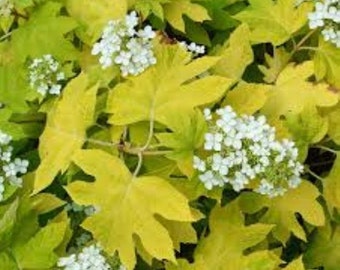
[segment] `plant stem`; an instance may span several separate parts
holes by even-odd
[[[12,32],[9,32],[0,37],[0,41],[2,41],[9,37],[10,35],[11,37]]]

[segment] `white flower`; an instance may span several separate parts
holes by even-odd
[[[0,145],[7,145],[11,142],[12,138],[12,137],[0,131]]]
[[[107,262],[105,258],[101,253],[101,248],[97,245],[93,245],[84,248],[79,254],[73,254],[67,257],[60,258],[57,264],[58,267],[62,267],[62,269],[67,270],[110,270],[111,268]]]
[[[215,187],[220,187],[227,183],[231,185],[234,190],[238,192],[245,188],[250,182],[258,179],[262,179],[258,187],[253,191],[272,197],[283,195],[289,188],[297,187],[301,183],[300,175],[303,171],[303,166],[297,161],[298,155],[298,151],[293,142],[286,139],[279,141],[275,140],[275,129],[267,124],[266,118],[262,116],[257,117],[244,115],[238,116],[229,105],[216,111],[217,118],[214,123],[208,120],[209,130],[205,135],[205,139],[204,148],[207,152],[207,159],[202,159],[196,156],[194,158],[194,168],[200,172],[199,177],[200,181],[204,184],[207,189],[211,189]],[[205,114],[209,115],[209,119],[214,119],[209,109]]]
[[[43,96],[48,95],[46,94],[59,95],[63,86],[59,82],[65,79],[65,74],[60,69],[60,64],[49,54],[45,54],[41,58],[37,58],[33,59],[31,64],[29,67],[29,82],[31,87],[34,88],[37,92]]]
[[[205,162],[198,157],[196,156],[195,155],[193,161],[193,165],[194,169],[197,169],[199,171],[204,172],[206,169]]]
[[[336,47],[340,47],[340,31],[339,27],[340,19],[340,6],[338,0],[326,0],[323,2],[316,2],[314,11],[308,14],[309,26],[311,29],[322,28],[321,34],[324,38],[324,40],[333,43]]]
[[[212,120],[211,110],[207,108],[205,108],[203,112],[204,114],[204,118],[209,121],[210,120]]]
[[[157,35],[148,24],[147,26],[137,32],[135,28],[138,24],[138,20],[137,13],[133,11],[125,17],[125,20],[121,20],[109,21],[103,30],[102,36],[100,41],[94,44],[92,51],[92,55],[100,55],[99,61],[103,69],[107,68],[115,64],[119,66],[123,76],[133,75],[135,76],[143,72],[147,68],[157,62],[153,52],[153,47],[151,40]]]
[[[216,151],[220,151],[221,149],[221,144],[223,139],[223,135],[220,133],[215,134],[211,133],[207,133],[206,135],[205,133],[205,144],[204,146],[205,150],[212,150],[212,149]]]
[[[189,44],[188,44],[184,41],[182,41],[178,43],[180,44],[180,45],[187,50],[195,54],[196,55],[204,54],[205,52],[205,48],[202,44],[202,46],[195,44],[197,43],[192,42]]]

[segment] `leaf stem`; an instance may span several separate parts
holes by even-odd
[[[154,113],[152,108],[150,112],[150,117],[149,132],[147,140],[143,147],[140,149],[137,155],[138,155],[138,163],[133,175],[134,179],[138,174],[141,168],[143,161],[143,153],[149,146],[151,144],[154,133]],[[152,107],[153,109],[153,106]]]
[[[0,37],[0,41],[2,41],[6,39],[7,38],[12,35],[12,32],[9,32]]]
[[[323,150],[334,154],[337,155],[338,153],[337,151],[328,147],[321,145],[315,145],[311,146],[314,148],[318,148]]]
[[[315,173],[311,170],[309,170],[311,169],[307,167],[306,169],[305,167],[306,172],[315,178],[321,181],[325,180],[324,179]]]

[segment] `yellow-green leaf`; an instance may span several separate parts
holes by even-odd
[[[333,44],[329,42],[323,40],[323,38],[320,38],[318,47],[317,47],[314,59],[315,74],[318,80],[325,79],[331,84],[335,85],[336,87],[340,87],[340,79],[339,75],[340,71],[340,50]]]
[[[287,267],[283,268],[286,270],[305,270],[305,268],[302,261],[302,257],[299,257],[299,258],[290,263]]]
[[[307,269],[316,268],[322,266],[324,270],[338,270],[340,263],[340,255],[339,251],[340,247],[340,226],[334,225],[334,228],[328,223],[326,227],[320,228],[313,233],[311,238],[308,244],[307,249],[304,255],[303,259],[306,265]]]
[[[249,261],[253,262],[258,259],[262,260],[261,256],[255,258],[253,254],[246,256],[243,253],[246,249],[255,245],[264,240],[273,227],[273,225],[257,224],[245,226],[244,219],[236,200],[225,207],[216,206],[212,211],[209,218],[209,222],[210,234],[199,242],[194,254],[194,264],[180,263],[186,267],[182,268],[178,268],[171,266],[167,269],[190,270],[224,270],[228,269],[239,270],[249,269],[254,270],[259,268],[250,267]],[[261,269],[271,270],[271,268],[265,268],[267,267]]]
[[[206,123],[204,118],[199,111],[195,111],[189,115],[184,117],[180,117],[176,115],[175,111],[171,120],[170,129],[174,132],[170,133],[159,133],[155,136],[159,139],[161,145],[174,149],[171,153],[167,155],[168,158],[176,161],[179,168],[184,174],[191,177],[194,171],[192,163],[193,163],[193,157],[195,149],[199,148],[203,144],[204,140],[204,135],[207,129]]]
[[[204,57],[191,61],[191,55],[178,45],[157,45],[156,50],[157,64],[149,68],[141,75],[134,77],[129,77],[126,82],[118,84],[109,94],[107,108],[107,112],[113,114],[109,119],[110,124],[123,125],[145,120],[154,120],[166,125],[168,125],[176,111],[176,117],[180,117],[185,116],[191,113],[194,107],[212,102],[221,98],[231,84],[232,80],[217,76],[208,76],[201,79],[193,79],[215,65],[219,59],[218,57]]]
[[[77,150],[81,148],[85,140],[86,133],[86,129],[92,124],[96,100],[97,85],[87,90],[88,86],[88,79],[85,74],[81,74],[70,82],[63,91],[62,97],[55,105],[49,113],[47,119],[46,127],[40,139],[39,151],[41,162],[36,172],[34,187],[34,194],[48,186],[54,179],[58,172],[64,172],[70,164],[72,158],[72,154]]]
[[[99,212],[85,220],[82,225],[86,229],[92,232],[94,236],[108,253],[112,254],[117,250],[123,264],[130,270],[132,270],[136,263],[135,246],[133,235],[137,235],[146,251],[155,258],[160,259],[175,260],[173,248],[174,246],[168,231],[155,217],[156,213],[169,220],[188,222],[195,220],[188,205],[188,200],[166,181],[156,176],[147,176],[134,178],[122,161],[118,158],[99,150],[79,150],[74,157],[74,162],[88,174],[96,178],[95,182],[89,183],[78,181],[71,184],[67,187],[68,194],[79,204],[98,206]]]
[[[331,170],[328,176],[324,179],[323,184],[323,196],[324,196],[330,212],[332,216],[335,209],[340,209],[340,160],[339,155],[340,157],[340,152],[337,152],[337,157]]]
[[[221,56],[221,60],[212,68],[213,73],[230,78],[240,80],[247,66],[253,62],[253,53],[249,38],[250,33],[247,24],[242,24],[232,33],[230,37],[224,45],[217,49],[214,53],[214,55]]]
[[[242,209],[248,213],[254,213],[265,207],[269,207],[267,211],[261,218],[259,221],[270,224],[276,224],[276,226],[273,230],[273,235],[284,244],[287,241],[291,232],[297,237],[305,241],[306,241],[306,234],[296,218],[295,214],[298,213],[310,224],[316,226],[323,226],[325,222],[325,218],[322,206],[316,201],[320,194],[316,187],[308,181],[303,181],[298,188],[289,190],[283,197],[270,198],[254,193],[247,192],[241,195],[240,204]]]
[[[271,118],[276,118],[282,115],[289,113],[297,114],[303,111],[303,109],[306,105],[310,106],[327,107],[335,105],[338,101],[339,95],[330,90],[328,84],[322,83],[317,84],[307,80],[314,74],[314,69],[312,61],[307,61],[295,67],[293,64],[288,65],[281,73],[278,78],[275,85],[272,90],[266,103],[262,109],[262,113]]]
[[[262,43],[271,42],[276,46],[280,45],[290,39],[294,33],[304,26],[307,21],[307,14],[311,11],[312,7],[311,3],[303,3],[296,8],[296,0],[280,0],[276,1],[268,0],[249,0],[250,6],[243,11],[237,14],[235,18],[248,24],[251,30],[251,40],[256,43]]]
[[[87,35],[89,36],[92,42],[98,38],[102,32],[104,25],[110,20],[120,19],[124,17],[127,11],[127,0],[104,0],[98,1],[86,0],[82,0],[81,3],[77,0],[66,0],[66,6],[67,10],[71,16],[77,20],[86,30]]]
[[[163,5],[164,11],[164,15],[166,19],[170,24],[172,26],[178,30],[185,32],[185,24],[183,19],[183,15],[186,15],[192,19],[193,21],[202,22],[205,20],[209,20],[210,18],[206,9],[202,6],[194,3],[190,0],[173,0]]]
[[[237,113],[241,114],[245,114],[252,115],[263,107],[267,100],[268,99],[269,91],[271,88],[269,85],[252,83],[240,82],[233,90],[228,92],[225,100],[223,105],[230,105]]]

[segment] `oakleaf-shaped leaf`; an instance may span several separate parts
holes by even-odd
[[[213,66],[218,62],[219,58],[215,57],[205,57],[191,61],[191,55],[178,45],[159,45],[156,49],[157,64],[149,68],[141,75],[134,77],[129,77],[126,82],[119,84],[110,92],[107,105],[107,112],[114,114],[109,119],[110,124],[123,125],[145,120],[154,120],[166,125],[168,125],[175,111],[177,117],[181,117],[191,113],[194,107],[212,102],[221,98],[231,84],[232,80],[217,76],[210,76],[200,79],[188,81],[201,74]]]
[[[68,223],[52,223],[48,225],[40,230],[27,242],[23,245],[18,246],[14,246],[12,252],[17,262],[21,269],[47,269],[53,267],[56,263],[59,257],[54,253],[54,249],[57,248],[62,241],[63,240],[67,224]]]
[[[323,182],[323,196],[324,196],[329,209],[330,214],[333,215],[334,210],[336,209],[340,209],[340,177],[339,179],[340,171],[340,152],[337,152],[337,157],[330,172]]]
[[[185,32],[185,24],[183,19],[183,15],[186,15],[192,19],[193,21],[202,22],[205,20],[209,20],[210,18],[206,9],[202,6],[198,4],[193,3],[192,0],[172,0],[167,3],[163,5],[165,18],[170,24],[172,26],[178,30]]]
[[[86,129],[92,124],[96,101],[97,85],[88,90],[88,79],[85,74],[81,74],[70,82],[63,91],[62,97],[55,105],[49,113],[47,119],[46,127],[40,139],[39,150],[41,162],[36,172],[34,187],[34,193],[38,192],[46,187],[52,182],[59,171],[64,172],[70,164],[72,158],[72,154],[82,146],[85,140],[86,133]]]
[[[191,177],[194,171],[192,163],[193,163],[194,150],[201,146],[204,141],[204,135],[207,129],[206,123],[204,118],[199,111],[194,111],[193,113],[185,117],[180,117],[176,116],[176,112],[174,112],[174,116],[171,120],[172,122],[169,127],[174,132],[170,133],[159,133],[155,136],[159,139],[161,145],[174,149],[172,150],[174,151],[166,156],[170,159],[176,161],[179,168],[184,174]]]
[[[278,48],[274,47],[273,50],[273,56],[266,54],[265,53],[266,65],[260,65],[258,66],[260,70],[264,75],[264,76],[263,80],[268,83],[272,83],[275,82],[277,78],[283,69],[285,68],[289,61],[291,56],[290,55],[285,49],[284,47],[280,47]]]
[[[26,100],[28,99],[30,92],[26,75],[27,75],[21,65],[16,65],[8,64],[5,66],[0,66],[0,102],[5,105],[9,107],[12,111],[17,112],[24,112],[28,110],[28,105],[27,107]]]
[[[281,73],[278,78],[275,85],[271,91],[270,95],[266,103],[262,109],[262,113],[271,118],[276,118],[282,115],[286,115],[288,113],[297,114],[303,111],[303,109],[306,105],[310,106],[327,107],[335,105],[338,101],[339,95],[330,90],[328,84],[322,83],[317,84],[308,81],[308,78],[312,76],[314,72],[313,62],[307,61],[297,66],[291,65],[287,66]]]
[[[243,253],[246,249],[255,245],[265,239],[267,234],[272,230],[273,225],[259,224],[245,226],[243,214],[242,215],[236,200],[225,207],[216,206],[212,211],[209,218],[209,222],[210,234],[199,242],[194,254],[194,263],[190,264],[183,262],[182,264],[185,268],[170,267],[166,269],[177,270],[185,269],[186,270],[222,270],[231,269],[235,270],[254,269],[257,268],[249,268],[249,260],[253,261],[255,259],[251,256],[256,253],[246,256]],[[270,269],[266,268],[261,268],[264,269]]]
[[[280,45],[292,37],[292,35],[307,23],[307,15],[311,10],[313,5],[309,3],[303,3],[297,7],[295,0],[280,0],[276,1],[268,0],[249,0],[250,6],[246,9],[235,16],[235,18],[248,24],[251,30],[251,40],[257,43],[263,43],[270,42],[276,46]]]
[[[99,37],[102,31],[105,24],[110,20],[120,19],[124,17],[127,11],[127,0],[104,0],[98,1],[86,0],[82,0],[80,5],[78,0],[66,0],[66,6],[67,10],[73,18],[75,18],[80,24],[86,28],[86,31],[89,36],[94,42]]]
[[[189,222],[194,220],[187,199],[166,181],[156,176],[149,176],[134,178],[122,161],[118,158],[99,150],[79,150],[73,160],[86,173],[95,177],[95,182],[89,183],[79,181],[72,183],[66,188],[73,200],[82,205],[93,205],[99,208],[99,212],[85,220],[82,226],[92,232],[94,236],[108,253],[112,254],[117,250],[123,264],[130,270],[135,266],[136,261],[133,235],[137,235],[146,251],[155,258],[162,259],[175,260],[172,240],[168,232],[154,216],[159,215],[169,220]]]
[[[247,66],[253,62],[253,53],[252,48],[250,44],[249,35],[250,35],[248,26],[246,24],[242,24],[233,32],[227,42],[221,47],[217,49],[214,53],[214,55],[221,56],[221,60],[212,68],[213,73],[230,78],[240,80]]]
[[[224,102],[222,106],[229,105],[239,114],[246,114],[251,115],[255,113],[263,107],[267,100],[271,87],[265,84],[258,84],[252,83],[240,82],[233,90],[228,92]]]
[[[286,270],[305,270],[305,268],[302,261],[302,257],[299,257],[299,258],[290,263],[287,267],[283,268]]]
[[[240,200],[240,207],[247,213],[254,213],[265,207],[269,207],[267,211],[260,219],[261,222],[272,224],[276,224],[276,226],[273,230],[273,235],[284,244],[287,241],[291,232],[297,237],[305,241],[306,241],[306,234],[296,218],[295,214],[298,213],[310,224],[316,226],[323,226],[325,222],[324,212],[322,206],[315,200],[320,196],[319,192],[315,186],[307,181],[303,181],[298,188],[289,190],[283,197],[270,198],[254,193],[247,192],[242,194]]]
[[[64,16],[56,16],[59,12],[61,8],[61,4],[53,1],[48,1],[45,5],[41,6],[33,13],[28,22],[13,31],[10,48],[15,56],[15,59],[24,62],[27,56],[33,57],[40,57],[44,54],[51,54],[58,59],[63,60],[72,60],[77,58],[77,51],[70,42],[65,39],[63,35],[74,29],[77,25],[73,18]]]
[[[315,74],[318,80],[325,79],[331,84],[335,85],[336,87],[340,87],[340,78],[338,74],[340,73],[340,50],[333,44],[324,40],[323,38],[320,38],[318,48],[317,46],[316,51],[314,58]]]
[[[293,136],[293,138],[299,150],[299,154],[300,160],[305,160],[306,156],[307,157],[309,145],[316,143],[322,140],[327,133],[328,129],[328,118],[320,115],[316,107],[307,105],[300,114],[286,114],[286,123],[288,127],[290,132]]]
[[[316,269],[321,266],[325,270],[338,270],[340,263],[340,255],[339,251],[340,247],[340,226],[334,224],[334,228],[328,223],[327,226],[320,228],[313,233],[311,238],[308,243],[307,249],[304,255],[303,259],[308,269]]]

